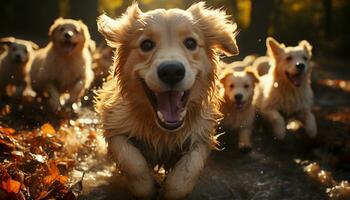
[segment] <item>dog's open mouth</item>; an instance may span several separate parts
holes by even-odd
[[[235,108],[238,110],[242,109],[244,107],[245,103],[246,102],[240,101],[238,102],[234,102]]]
[[[286,71],[286,75],[289,80],[293,85],[297,87],[301,86],[304,80],[304,73],[300,72],[302,73],[293,74],[293,75],[287,72]]]
[[[67,40],[63,42],[62,41],[61,46],[64,52],[69,53],[76,47],[77,43],[72,42],[72,41]]]
[[[182,127],[184,123],[184,121],[186,114],[186,108],[189,97],[190,91],[178,91],[172,90],[165,92],[153,92],[147,85],[143,80],[142,82],[143,86],[146,94],[153,108],[157,120],[157,124],[162,128],[168,131],[174,131]]]

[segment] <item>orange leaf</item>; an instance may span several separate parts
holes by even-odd
[[[0,127],[0,132],[4,133],[5,134],[10,135],[16,132],[15,131],[15,130],[11,128],[6,128]]]
[[[1,188],[5,190],[6,192],[11,193],[11,192],[16,194],[18,193],[20,189],[21,183],[17,181],[10,178],[5,182],[6,181],[2,181]]]
[[[56,131],[55,130],[51,124],[47,123],[46,122],[43,126],[42,124],[41,130],[44,135],[48,135],[51,134],[51,135],[55,134]]]
[[[58,179],[60,182],[60,183],[64,184],[68,181],[68,177],[67,176],[63,176],[61,174]]]

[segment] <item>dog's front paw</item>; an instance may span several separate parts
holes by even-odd
[[[312,125],[309,125],[305,126],[305,131],[310,138],[315,138],[317,134],[317,128],[316,124]]]
[[[247,135],[241,133],[239,138],[238,147],[240,152],[243,153],[248,153],[252,150],[252,146],[251,142],[250,137],[251,136]]]
[[[286,130],[284,126],[283,125],[275,124],[274,128],[273,129],[275,137],[278,140],[283,140],[285,138],[286,134]]]
[[[62,108],[61,107],[60,101],[54,98],[50,98],[48,102],[52,111],[58,111]]]

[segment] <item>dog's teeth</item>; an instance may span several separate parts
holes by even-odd
[[[165,120],[162,113],[159,111],[157,111],[157,115],[159,119],[163,122],[165,122]]]
[[[184,118],[186,114],[186,110],[185,109],[182,113],[181,111],[179,118],[180,116],[180,120],[181,122]]]
[[[185,92],[183,90],[181,93],[181,96],[184,96]]]

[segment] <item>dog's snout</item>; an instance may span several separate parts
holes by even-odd
[[[235,94],[235,96],[234,96],[236,101],[238,101],[238,102],[242,100],[243,99],[243,95],[241,94]]]
[[[297,70],[302,71],[305,69],[305,64],[303,63],[298,63],[300,62],[296,63],[296,66]]]
[[[65,39],[69,39],[73,36],[73,32],[72,31],[68,31],[64,33],[64,35]]]
[[[22,60],[20,55],[18,54],[15,55],[15,61],[18,63],[22,61],[20,60]]]
[[[168,61],[161,63],[158,68],[157,72],[160,79],[162,81],[167,84],[172,85],[174,85],[179,82],[184,78],[185,74],[185,69],[184,65],[180,62],[174,61]]]

